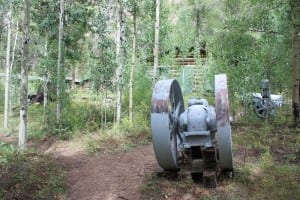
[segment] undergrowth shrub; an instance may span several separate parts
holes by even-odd
[[[262,170],[261,175],[257,176],[255,183],[257,189],[261,190],[261,192],[254,195],[255,199],[297,199],[300,195],[300,168],[296,165],[279,165],[274,163],[273,159],[271,154],[267,152],[262,157],[259,164]]]
[[[48,130],[57,135],[63,139],[67,139],[72,136],[75,132],[82,131],[85,133],[94,131],[100,128],[104,127],[113,122],[113,112],[111,108],[107,108],[106,112],[106,116],[104,116],[104,108],[93,104],[80,103],[76,102],[73,102],[69,105],[63,109],[62,116],[62,120],[61,127],[56,128],[56,124],[55,105],[53,104],[49,106],[47,114],[47,122]]]
[[[128,117],[123,117],[120,123],[112,125],[111,127],[105,127],[96,133],[91,135],[87,138],[85,142],[86,146],[86,150],[90,153],[104,152],[111,152],[123,150],[127,150],[135,147],[149,143],[151,140],[150,129],[149,125],[150,121],[150,105],[140,104],[139,108],[139,112],[134,112],[133,119],[131,123]]]
[[[241,188],[245,189],[245,191],[252,191],[249,197],[251,199],[298,199],[300,195],[300,170],[299,166],[300,160],[299,152],[300,144],[299,130],[297,129],[291,128],[292,116],[288,115],[281,117],[282,112],[285,114],[285,110],[278,110],[279,116],[265,120],[260,119],[253,122],[249,120],[248,122],[244,119],[240,120],[233,125],[233,143],[237,158],[235,162],[235,180]],[[247,152],[244,155],[243,151]]]
[[[118,127],[119,130],[124,134],[136,134],[143,131],[149,131],[150,129],[150,113],[151,105],[140,104],[136,112],[133,113],[133,120],[131,123],[128,117],[124,117]]]
[[[125,132],[134,132],[144,130],[149,130],[151,107],[152,85],[151,86],[152,81],[145,78],[145,76],[139,76],[139,75],[135,77],[135,83],[133,89],[133,121],[131,124],[127,116],[129,115],[129,95],[128,91],[124,91],[123,102],[123,110],[127,112],[123,114],[126,116],[122,118],[122,123],[121,128],[125,130]],[[142,68],[146,66],[142,66],[138,69],[142,71],[137,72],[137,74],[141,74],[145,73],[145,68]]]
[[[6,164],[12,161],[16,158],[18,157],[19,153],[18,149],[13,145],[11,144],[7,144],[0,141],[0,164]]]
[[[15,199],[62,199],[64,195],[66,187],[64,180],[64,173],[62,169],[53,160],[46,156],[41,156],[36,153],[32,152],[19,152],[17,148],[13,145],[0,142],[0,199],[6,200]]]

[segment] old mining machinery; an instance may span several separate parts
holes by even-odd
[[[151,122],[153,146],[158,163],[165,171],[179,171],[180,169],[189,170],[193,179],[197,181],[202,180],[205,186],[210,187],[216,187],[217,183],[217,178],[220,173],[224,172],[233,174],[232,142],[231,133],[231,128],[229,118],[229,105],[228,98],[227,79],[225,74],[215,75],[215,108],[209,105],[207,100],[203,99],[190,99],[188,102],[188,108],[184,110],[184,103],[181,89],[177,81],[173,79],[169,80],[161,80],[157,82],[154,88],[152,96],[152,105]]]
[[[261,93],[253,93],[253,99],[251,103],[254,107],[253,107],[254,112],[257,117],[262,118],[274,117],[276,113],[277,108],[282,106],[283,101],[283,97],[280,95],[272,95],[270,91],[270,83],[268,79],[263,79],[265,80],[261,80],[260,86],[261,90]]]

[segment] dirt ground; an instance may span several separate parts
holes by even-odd
[[[154,155],[152,144],[138,147],[127,151],[103,155],[94,155],[92,156],[85,153],[79,148],[74,148],[66,146],[64,142],[60,143],[55,143],[48,147],[43,149],[44,152],[53,156],[63,165],[66,171],[68,189],[66,198],[72,200],[116,200],[121,199],[130,200],[141,199],[139,189],[143,181],[145,176],[155,170],[159,170],[159,168]]]

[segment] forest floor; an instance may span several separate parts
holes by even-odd
[[[193,182],[188,172],[180,171],[176,176],[163,173],[157,163],[149,137],[150,133],[146,132],[126,140],[121,140],[110,138],[102,140],[89,136],[89,142],[92,152],[87,151],[83,136],[66,141],[51,137],[30,143],[42,154],[55,159],[65,172],[66,194],[54,199],[87,200],[141,200],[161,200],[165,199],[178,200],[216,199],[297,199],[300,195],[300,129],[291,129],[285,123],[267,123],[256,121],[250,125],[242,123],[232,125],[233,135],[234,178],[219,178],[217,188],[210,189],[203,187],[203,184]],[[14,138],[10,141],[0,137],[3,142],[14,143]],[[97,144],[95,149],[91,141]]]
[[[172,174],[165,174],[158,165],[155,157],[152,144],[146,144],[126,151],[92,154],[88,154],[84,149],[80,140],[71,143],[68,141],[59,141],[50,139],[44,141],[38,147],[43,154],[49,155],[57,160],[66,172],[67,192],[65,199],[76,200],[116,200],[121,199],[125,200],[156,199],[182,199],[187,200],[202,199],[206,199],[210,196],[213,197],[218,192],[224,191],[224,185],[227,182],[222,182],[218,189],[210,189],[204,188],[202,184],[194,183],[187,172],[181,172],[175,176]],[[235,159],[241,159],[242,153],[235,153]],[[192,188],[196,194],[190,191],[185,189]]]
[[[107,200],[130,199],[128,200],[151,199],[193,200],[200,199],[281,199],[285,197],[292,199],[300,195],[300,169],[299,165],[300,160],[299,143],[300,141],[299,132],[281,125],[273,124],[272,126],[259,123],[251,127],[243,124],[233,125],[233,150],[235,177],[233,179],[219,177],[217,188],[209,189],[204,187],[203,184],[193,182],[188,172],[183,171],[179,172],[176,176],[163,173],[157,164],[151,143],[139,145],[135,147],[111,152],[100,151],[92,154],[87,153],[81,144],[82,142],[79,138],[76,142],[60,141],[46,141],[40,147],[43,152],[51,155],[61,163],[66,171],[67,183],[67,190],[66,199],[74,199],[91,200],[96,199]]]
[[[79,140],[71,145],[68,141],[53,141],[45,141],[40,147],[43,152],[52,156],[60,162],[66,172],[68,190],[67,191],[66,199],[79,200],[77,199],[88,200],[94,200],[98,199],[104,200],[127,199],[142,199],[140,191],[140,186],[142,185],[146,175],[154,171],[158,171],[159,169],[155,159],[152,144],[143,145],[126,151],[110,153],[103,153],[91,155],[85,152]]]

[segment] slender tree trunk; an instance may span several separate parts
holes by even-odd
[[[43,78],[43,97],[44,95],[43,99],[44,105],[43,104],[44,108],[44,114],[46,109],[46,108],[48,104],[48,86],[49,80],[48,75],[44,75]]]
[[[9,95],[10,99],[9,97],[9,115],[12,116],[12,83],[11,81],[13,65],[14,64],[15,52],[17,44],[18,38],[18,21],[16,24],[16,31],[15,36],[14,43],[12,51],[11,61],[10,66],[10,75],[9,80],[10,80]]]
[[[132,46],[133,44],[132,55],[132,62],[130,71],[130,75],[129,92],[129,118],[131,123],[133,120],[133,85],[134,79],[133,74],[134,76],[134,71],[136,63],[136,39],[137,35],[136,28],[137,23],[136,18],[136,5],[135,3],[133,10],[133,41]]]
[[[123,9],[122,1],[120,0],[118,2],[119,9],[118,10],[118,19],[119,19],[118,23],[117,40],[116,57],[118,66],[116,71],[117,91],[117,105],[116,122],[119,123],[121,119],[122,105],[122,98],[123,82],[124,62],[125,58],[124,51],[125,31],[125,14]]]
[[[292,98],[293,114],[296,127],[297,126],[299,122],[299,83],[300,57],[300,5],[298,0],[291,0],[290,3],[292,14],[292,65],[293,91]]]
[[[159,23],[160,15],[160,0],[156,0],[156,11],[155,28],[155,35],[154,48],[153,52],[154,54],[154,58],[153,75],[153,84],[152,82],[153,88],[157,81],[158,77],[157,71],[159,63],[159,37],[160,21]]]
[[[46,108],[48,104],[48,89],[49,77],[46,71],[43,77],[44,85],[43,89],[43,93],[44,99],[43,98],[44,106],[44,121],[46,121],[46,114],[45,116],[46,112],[45,113],[46,109]],[[46,35],[46,40],[45,45],[44,54],[45,58],[48,54],[48,38]]]
[[[59,25],[59,30],[58,47],[58,51],[57,70],[57,99],[56,112],[56,116],[57,124],[60,125],[61,117],[61,92],[62,74],[62,48],[63,30],[63,23],[64,5],[64,0],[60,0],[60,6]]]
[[[113,28],[113,23],[112,23],[114,16],[115,18],[116,10],[116,5],[115,7],[116,3],[115,0],[108,0],[107,3],[107,9],[106,16],[107,22],[106,24],[108,32],[111,33]]]
[[[75,88],[76,74],[76,69],[73,63],[72,70],[72,87],[73,91]]]
[[[104,89],[102,85],[100,88],[100,94],[99,93],[97,90],[96,99],[96,108],[99,109],[100,109],[101,117],[101,126],[103,129],[104,119],[104,108],[105,102],[104,93]],[[99,96],[99,94],[100,95],[100,99]]]
[[[297,64],[297,54],[296,50],[297,46],[297,34],[294,29],[292,35],[292,63],[293,71],[292,69],[293,75],[293,96],[292,100],[294,120],[297,121],[299,120],[299,72]]]
[[[29,33],[30,23],[30,1],[28,0],[24,0],[24,39],[22,56],[21,73],[21,77],[20,98],[20,115],[19,136],[19,145],[20,149],[24,149],[26,148],[27,126],[27,106],[28,84],[28,72],[30,61],[29,49],[30,39]]]
[[[107,101],[106,103],[107,99],[107,89],[105,89],[105,104],[104,117],[105,115],[104,122],[106,128],[107,120]]]
[[[200,20],[200,9],[198,5],[195,5],[195,19],[196,23],[195,38],[195,43],[198,42],[200,34],[200,24],[201,26],[200,22],[201,18]],[[196,45],[195,48],[196,50]]]
[[[49,79],[47,74],[44,74],[43,79],[43,109],[44,107],[43,112],[43,117],[44,123],[46,126],[47,122],[47,119],[46,110],[48,103],[48,87]]]
[[[117,94],[116,101],[116,109],[114,113],[115,113],[114,116],[115,114],[114,118],[117,123],[120,121],[120,117],[119,110],[121,110],[121,106],[119,98],[120,98],[120,87],[119,87],[121,75],[120,68],[120,59],[121,45],[120,34],[121,36],[120,19],[120,14],[118,13],[122,12],[119,10],[121,10],[119,0],[118,2],[117,10],[118,14],[117,22],[116,39],[116,61],[117,65],[116,74],[116,90]]]
[[[11,42],[11,30],[12,10],[12,6],[10,3],[10,8],[7,14],[7,42],[6,61],[6,69],[5,88],[5,97],[4,116],[4,128],[6,129],[8,128],[9,114],[9,104],[10,94],[9,90],[10,86],[10,73],[11,75],[10,66],[10,60]]]

